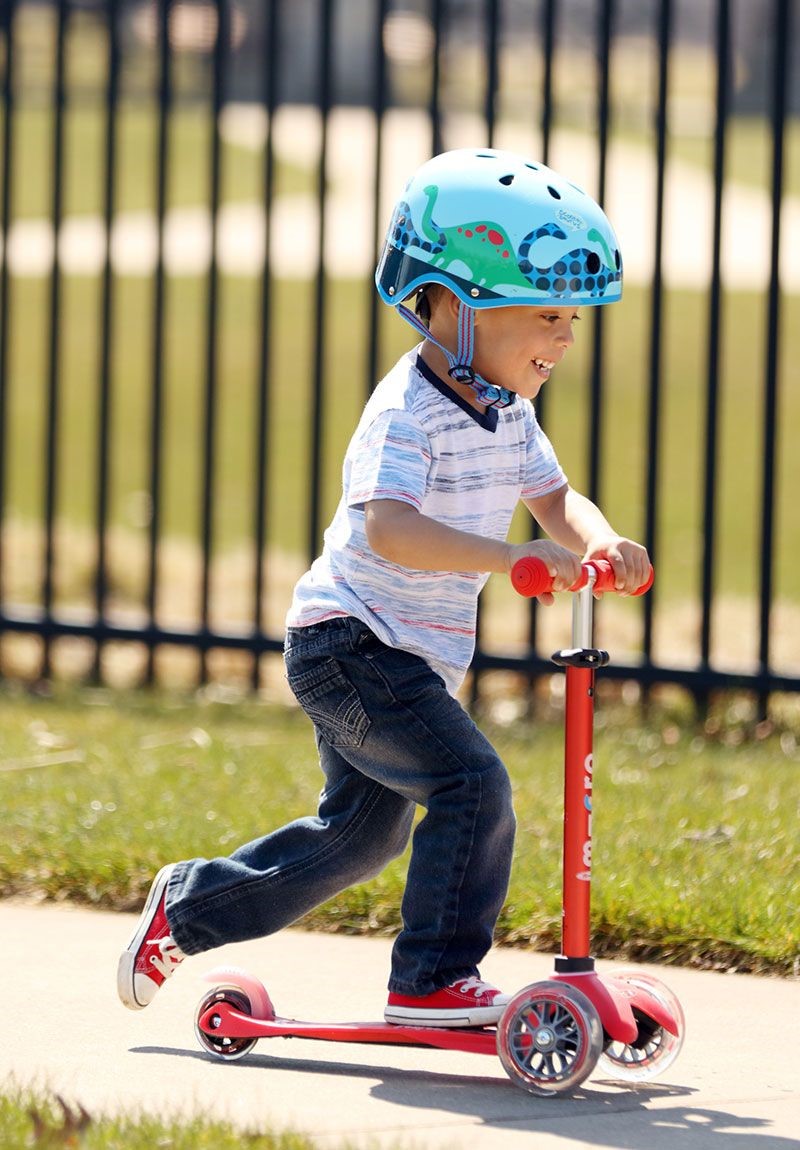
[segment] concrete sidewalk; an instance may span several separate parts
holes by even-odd
[[[148,1010],[133,1014],[119,1005],[115,987],[117,958],[136,916],[6,902],[0,904],[0,974],[10,1003],[0,1053],[0,1079],[5,1089],[11,1082],[56,1091],[96,1115],[122,1110],[166,1115],[204,1113],[254,1131],[293,1129],[309,1134],[320,1147],[350,1145],[384,1147],[568,1150],[585,1147],[645,1150],[789,1150],[800,1146],[800,982],[650,967],[678,994],[687,1016],[687,1039],[678,1060],[656,1082],[633,1089],[592,1077],[572,1098],[538,1099],[513,1086],[494,1057],[423,1050],[292,1041],[262,1041],[242,1062],[223,1064],[202,1052],[193,1034],[194,1009],[206,987],[198,976],[217,964],[233,964],[250,970],[264,981],[279,1014],[314,1020],[381,1018],[390,942],[292,932],[189,959]],[[483,975],[510,991],[549,975],[552,959],[516,950],[496,950],[484,964]],[[616,964],[602,963],[599,971],[611,971]]]

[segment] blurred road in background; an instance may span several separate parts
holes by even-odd
[[[334,278],[369,275],[375,264],[372,222],[375,119],[368,109],[338,108],[329,115],[327,140],[329,185],[325,229],[325,266]],[[713,226],[713,181],[711,175],[684,161],[671,160],[666,167],[663,275],[668,287],[703,288],[710,282]],[[657,166],[651,152],[634,144],[612,141],[608,153],[608,185],[604,206],[620,238],[627,283],[647,285],[653,274]],[[731,289],[763,290],[768,283],[771,224],[770,201],[766,191],[729,182],[724,187],[722,261],[723,282]],[[278,278],[310,278],[317,270],[319,227],[317,201],[312,193],[277,195],[271,210],[270,256],[272,269]],[[429,156],[431,128],[426,112],[397,109],[386,114],[383,127],[380,236],[388,222],[391,209],[410,173]],[[262,205],[254,202],[223,203],[218,215],[218,264],[222,273],[245,276],[261,274],[266,252],[266,220]],[[205,206],[169,209],[164,224],[164,264],[170,275],[197,275],[209,269],[212,246],[211,214]],[[116,214],[111,235],[112,264],[118,275],[150,275],[158,255],[157,217],[148,212],[123,212]],[[319,156],[322,120],[314,107],[284,106],[275,115],[273,142],[276,160],[314,172]],[[64,273],[95,276],[103,268],[107,238],[101,216],[67,216],[59,231],[59,255]],[[48,219],[15,219],[9,229],[8,260],[13,275],[48,276],[53,263],[55,243],[52,225]],[[570,131],[553,132],[550,164],[593,195],[597,184],[597,146],[593,136]],[[253,150],[263,149],[268,129],[266,111],[259,105],[228,105],[220,119],[221,136],[227,143]],[[783,197],[781,284],[786,292],[800,292],[800,208],[799,197]],[[479,118],[467,115],[447,117],[448,147],[477,146],[486,132]],[[530,131],[505,124],[498,129],[496,146],[530,154]]]

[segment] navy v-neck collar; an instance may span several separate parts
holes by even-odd
[[[491,433],[495,432],[498,422],[498,411],[494,408],[487,408],[483,413],[473,407],[459,394],[438,377],[426,363],[418,353],[416,357],[416,368],[431,385],[444,396],[451,401],[483,428]]]

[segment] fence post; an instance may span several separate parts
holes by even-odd
[[[120,57],[118,13],[118,0],[108,0],[108,39],[105,123],[103,220],[105,241],[102,287],[98,392],[98,436],[96,470],[96,504],[95,508],[96,562],[94,605],[98,624],[102,628],[106,621],[106,600],[108,584],[107,557],[107,542],[111,454],[110,437],[113,397],[111,374],[111,351],[113,339],[113,304],[115,280],[112,268],[112,231],[114,220],[116,192],[116,152]],[[96,682],[102,682],[102,662],[103,640],[99,635],[95,644],[93,678]]]
[[[13,163],[15,110],[14,91],[14,23],[16,0],[8,0],[0,8],[0,26],[3,32],[5,47],[5,72],[3,84],[4,110],[2,144],[3,185],[0,200],[0,226],[2,230],[2,262],[0,266],[0,604],[5,600],[5,551],[4,526],[6,508],[7,454],[6,447],[8,436],[8,384],[10,320],[11,316],[10,281],[8,266],[8,247],[11,212],[11,194],[12,182],[10,178]]]
[[[148,536],[148,569],[146,595],[148,655],[145,676],[146,684],[154,682],[156,645],[153,633],[157,627],[157,609],[161,512],[162,453],[164,393],[164,339],[166,304],[166,290],[164,260],[164,239],[169,153],[170,112],[172,96],[170,33],[170,17],[172,0],[159,0],[157,28],[159,51],[158,121],[156,195],[157,250],[154,285],[150,436],[150,518]]]
[[[650,354],[648,403],[645,543],[653,563],[657,564],[658,515],[657,490],[659,463],[659,421],[661,401],[662,356],[663,278],[662,272],[663,256],[666,146],[668,130],[668,106],[670,45],[672,32],[672,0],[661,0],[657,33],[657,42],[659,46],[658,99],[656,114],[656,149],[657,165],[654,240],[654,261],[651,303]],[[643,645],[646,659],[652,662],[654,612],[657,596],[654,589],[645,597]]]
[[[714,581],[716,487],[718,458],[719,390],[720,354],[722,319],[721,251],[723,200],[722,196],[725,161],[725,144],[730,88],[729,58],[730,54],[730,25],[729,0],[717,0],[717,63],[715,139],[714,146],[714,192],[711,281],[709,295],[703,514],[703,556],[702,560],[700,656],[703,667],[709,667],[711,650],[711,628]]]
[[[784,136],[788,94],[788,52],[792,34],[789,0],[775,0],[772,24],[774,52],[773,62],[772,117],[771,226],[770,265],[766,338],[766,357],[764,387],[762,492],[759,636],[759,664],[762,674],[768,674],[770,667],[770,627],[774,577],[774,529],[778,416],[780,316],[781,306],[780,267],[781,208],[783,189]],[[769,699],[768,691],[760,692],[758,703],[760,716],[766,719]]]
[[[272,285],[271,257],[272,249],[271,211],[274,199],[275,178],[274,123],[279,91],[278,74],[281,0],[270,0],[266,25],[266,45],[263,95],[267,119],[263,180],[265,231],[264,265],[262,271],[258,358],[255,451],[254,550],[252,622],[254,635],[261,635],[264,627],[264,600],[266,592],[265,563],[267,498],[266,486],[270,425],[270,405],[271,383],[270,360]],[[259,689],[261,657],[256,649],[253,653],[251,680],[252,689]]]

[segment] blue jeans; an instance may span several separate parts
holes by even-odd
[[[407,844],[417,803],[426,810],[416,828],[402,907],[403,927],[393,947],[390,991],[421,996],[477,972],[477,966],[491,946],[494,926],[507,892],[515,828],[509,776],[495,751],[424,659],[383,644],[361,622],[349,617],[287,632],[285,657],[288,682],[314,724],[324,784],[316,817],[302,818],[236,850],[229,858],[197,859],[177,864],[168,886],[166,910],[174,940],[189,955],[227,943],[272,934],[344,889],[377,875]]]

